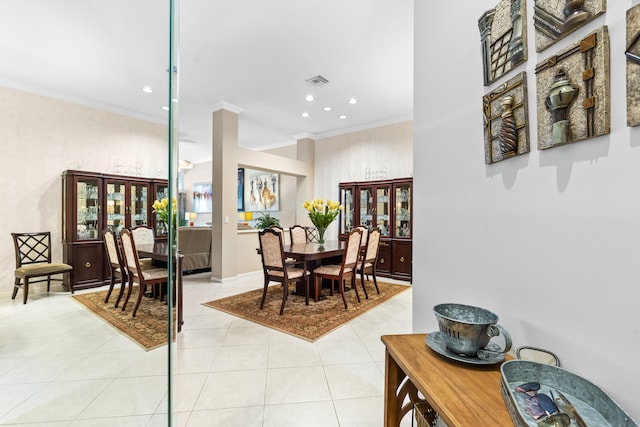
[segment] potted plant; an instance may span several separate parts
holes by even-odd
[[[259,218],[258,216],[255,220],[255,224],[256,228],[261,229],[261,230],[269,227],[274,225],[279,226],[279,219],[272,216],[267,212],[268,213],[261,212]]]

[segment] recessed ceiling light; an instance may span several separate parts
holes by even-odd
[[[331,107],[324,107],[323,110],[328,112],[329,111],[333,110],[332,109]]]
[[[305,118],[309,117],[309,113],[307,112],[303,112],[302,115],[302,117],[306,117]]]
[[[346,115],[342,115],[338,117],[341,119],[345,119],[348,117]]]
[[[350,98],[348,102],[350,103],[348,104],[356,104],[358,102],[357,99],[353,98]]]
[[[153,92],[152,88],[148,86],[144,86],[142,89],[143,92],[147,93],[151,93]]]
[[[169,107],[165,106],[162,106],[162,109],[165,110],[169,110]]]
[[[314,101],[314,96],[310,94],[308,94],[307,96],[306,94],[305,100],[309,102]]]

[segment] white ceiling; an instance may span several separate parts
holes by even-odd
[[[179,15],[179,111],[181,140],[179,157],[197,162],[211,159],[211,111],[223,101],[239,109],[239,146],[260,149],[291,144],[300,136],[321,137],[411,118],[413,105],[413,0],[225,0],[181,0]],[[165,123],[168,114],[160,107],[168,105],[168,1],[148,0],[3,0],[0,16],[0,83]],[[305,79],[321,74],[330,82],[322,87],[311,86]],[[141,88],[147,85],[155,89],[152,94],[142,93]],[[306,94],[313,94],[317,100],[310,103],[304,100]],[[357,105],[347,104],[351,97],[357,98]],[[307,111],[311,117],[302,118],[302,111]],[[330,112],[322,111],[326,105],[334,109]]]

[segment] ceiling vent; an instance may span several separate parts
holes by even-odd
[[[322,86],[328,83],[329,81],[321,75],[318,75],[305,80],[309,83],[315,86]]]

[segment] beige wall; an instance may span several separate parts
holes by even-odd
[[[7,293],[13,290],[15,259],[10,232],[52,231],[54,261],[62,261],[61,229],[62,225],[61,174],[65,169],[72,169],[163,178],[167,178],[167,126],[137,119],[110,112],[0,86],[0,132],[2,139],[0,146],[0,199],[4,203],[0,231],[0,293]]]

